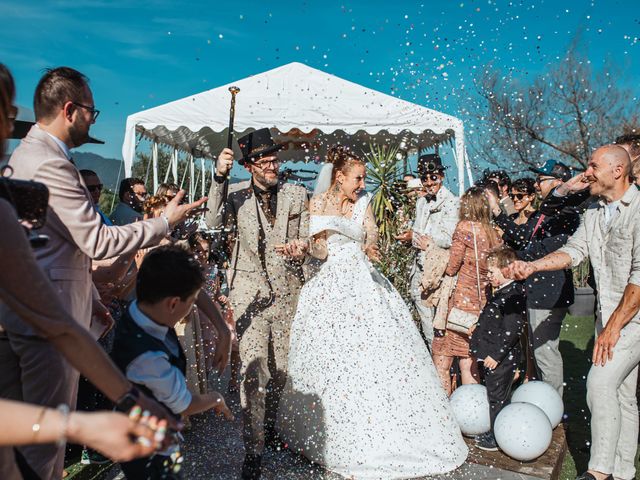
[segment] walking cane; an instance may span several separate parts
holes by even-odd
[[[240,89],[235,86],[231,86],[229,89],[231,96],[230,112],[227,142],[227,148],[232,149],[233,134],[234,126],[235,108],[236,96]],[[222,199],[223,219],[224,221],[224,207],[227,200],[230,176],[230,170],[227,174],[227,177],[223,187],[223,192]]]
[[[226,226],[227,221],[226,216],[226,210],[230,178],[230,170],[226,176],[223,186],[221,210],[221,219],[222,223],[220,231],[220,240],[223,245],[228,245],[228,239],[227,237],[228,233]],[[235,107],[236,95],[241,90],[237,87],[233,86],[228,88],[231,94],[230,112],[227,143],[227,148],[232,150],[233,134],[234,127]]]
[[[231,96],[230,114],[228,132],[227,148],[232,149],[232,142],[234,125],[235,107],[236,95],[240,92],[239,88],[235,86],[231,86],[229,89]]]

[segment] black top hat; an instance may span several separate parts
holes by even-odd
[[[284,148],[286,144],[276,144],[274,141],[268,128],[261,128],[239,138],[238,143],[243,156],[239,161],[241,165],[245,163],[253,163],[256,158],[278,151]]]
[[[428,174],[435,173],[440,173],[444,172],[445,168],[442,163],[441,157],[437,154],[423,154],[418,159],[418,172],[421,178]]]

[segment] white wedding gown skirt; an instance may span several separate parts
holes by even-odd
[[[328,239],[329,258],[316,275],[302,289],[295,318],[292,324],[287,383],[280,402],[277,427],[281,437],[292,450],[300,452],[310,460],[344,476],[359,479],[398,479],[440,474],[454,470],[466,460],[467,450],[430,356],[404,301],[388,280],[372,267],[362,250],[364,235],[362,220],[369,197],[362,197],[356,204],[353,217],[311,216],[311,235],[326,229],[333,232]]]

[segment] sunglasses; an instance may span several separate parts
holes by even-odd
[[[101,112],[93,107],[92,107],[75,102],[71,103],[76,106],[84,109],[88,111],[92,114],[92,119],[94,123],[97,119],[100,113]]]
[[[98,191],[102,191],[103,187],[103,184],[96,184],[98,185],[93,185],[87,186],[87,189],[91,192]]]
[[[430,180],[430,181],[434,182],[438,182],[438,183],[442,181],[442,179],[439,175],[433,174],[429,175],[425,175],[422,179],[422,181]]]
[[[556,179],[555,177],[539,177],[537,178],[536,179],[536,183],[539,185],[547,181],[553,180],[557,180]]]
[[[530,195],[523,193],[510,193],[509,196],[512,200],[522,200]]]

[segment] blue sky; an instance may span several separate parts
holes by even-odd
[[[0,61],[8,65],[17,79],[19,104],[30,105],[33,90],[44,67],[67,65],[75,67],[90,77],[96,105],[102,112],[91,133],[107,141],[107,146],[82,146],[81,150],[119,158],[127,115],[296,60],[347,79],[465,119],[468,134],[473,135],[475,124],[466,113],[475,100],[473,79],[479,69],[492,59],[497,67],[523,78],[539,73],[562,56],[579,30],[587,55],[596,69],[609,60],[619,67],[618,84],[631,88],[636,96],[640,94],[640,4],[637,0],[535,1],[377,1],[235,2],[148,0],[93,0],[1,1]]]

